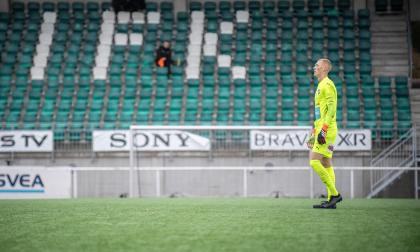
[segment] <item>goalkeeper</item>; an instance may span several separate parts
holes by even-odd
[[[319,59],[314,67],[314,75],[318,80],[318,86],[315,93],[315,121],[311,136],[307,144],[310,149],[310,165],[318,175],[325,186],[326,186],[328,194],[328,201],[321,202],[321,204],[312,206],[315,208],[336,208],[336,204],[342,200],[342,197],[337,190],[335,186],[335,174],[332,165],[333,143],[334,145],[337,133],[336,115],[337,101],[337,92],[333,81],[328,78],[328,74],[332,67],[331,62],[327,59]]]

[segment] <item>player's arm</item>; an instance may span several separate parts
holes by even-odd
[[[321,93],[326,103],[326,112],[323,119],[322,129],[318,135],[317,139],[320,144],[325,144],[326,142],[325,138],[326,138],[327,131],[329,126],[333,120],[333,119],[336,114],[337,101],[335,93],[333,89],[328,84],[321,89]]]
[[[327,125],[327,127],[331,124],[336,114],[337,102],[337,98],[335,94],[334,89],[328,85],[320,91],[322,92],[323,90],[324,94],[324,98],[326,102],[327,108],[326,114],[325,115],[323,119],[323,125]]]

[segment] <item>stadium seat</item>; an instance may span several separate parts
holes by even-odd
[[[159,24],[160,22],[160,14],[159,12],[151,11],[147,13],[147,24]]]
[[[351,7],[351,1],[349,0],[339,0],[337,6],[338,4],[338,9],[341,11],[349,10]]]
[[[245,79],[246,77],[246,68],[242,66],[234,66],[232,69],[232,78],[235,79]]]
[[[290,1],[288,0],[279,0],[277,3],[277,7],[280,12],[281,12],[289,10],[290,6]]]
[[[398,12],[402,12],[403,10],[404,1],[402,0],[391,0],[390,3],[391,11]]]
[[[236,12],[236,22],[239,23],[248,23],[249,21],[249,13],[248,11],[240,10]]]
[[[388,10],[388,4],[387,0],[375,0],[375,10],[378,12],[384,12]]]
[[[233,34],[233,23],[231,22],[221,22],[220,25],[220,30],[221,34]]]

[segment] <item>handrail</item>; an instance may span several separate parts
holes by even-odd
[[[389,171],[371,171],[371,192],[367,196],[369,199],[381,191],[385,188],[403,173],[405,167],[416,166],[417,154],[417,139],[416,128],[414,127],[408,131],[398,140],[393,143],[387,148],[380,152],[376,157],[372,159],[371,166],[379,167],[383,166],[387,166],[391,165],[396,167],[399,170]],[[393,158],[393,154],[397,154],[397,157]],[[375,181],[373,183],[373,177]]]
[[[411,157],[409,157],[406,159],[402,161],[396,166],[398,169],[398,171],[405,171],[405,168],[410,167],[415,163],[415,156]],[[375,188],[378,185],[382,184],[389,176],[392,172],[394,172],[397,170],[392,170],[390,174],[389,172],[377,181],[375,182],[377,183],[370,185],[373,187],[371,188]]]
[[[403,135],[402,135],[400,139],[394,142],[389,146],[386,148],[374,158],[371,161],[371,166],[376,166],[376,164],[380,161],[384,159],[393,153],[392,150],[393,150],[399,147],[407,141],[409,141],[412,136],[411,137],[413,130],[413,128],[411,128]]]

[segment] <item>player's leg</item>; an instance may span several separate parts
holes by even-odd
[[[310,155],[310,165],[318,175],[324,184],[331,193],[331,195],[338,195],[338,193],[332,180],[329,174],[326,169],[323,165],[321,161],[323,160],[324,156],[323,154],[316,152],[313,150]]]
[[[319,176],[327,189],[328,195],[328,201],[323,201],[319,204],[313,205],[313,208],[319,208],[334,209],[336,208],[336,204],[342,201],[342,197],[337,190],[335,186],[335,175],[332,166],[331,158],[324,157],[319,161],[321,162],[313,161],[315,157],[319,157],[317,153],[310,155],[312,156],[311,161],[312,166]]]
[[[332,180],[332,181],[335,186],[336,182],[335,177],[335,173],[332,164],[332,160],[331,158],[323,157],[323,160],[322,158],[321,162],[325,168],[329,175]],[[331,192],[329,188],[327,188],[328,197],[328,201],[330,200],[331,196]]]
[[[332,166],[332,160],[331,158],[323,157],[323,159],[321,161],[322,164],[325,168],[329,174],[335,186],[335,177],[334,170]],[[329,188],[327,186],[327,192],[328,194],[327,201],[321,201],[321,204],[317,204],[312,207],[316,208],[325,208],[325,205],[328,204],[331,197],[331,193]],[[336,205],[332,205],[331,208],[336,208]]]
[[[326,167],[332,167],[333,146],[335,142],[336,136],[336,130],[332,130],[327,133],[326,142],[325,144],[318,144],[317,138],[312,149],[313,153],[311,157],[311,165],[317,173],[327,188],[327,191],[329,195],[328,203],[322,205],[324,207],[330,208],[335,207],[336,203],[341,201],[342,199],[335,186],[335,174],[332,174],[333,170],[329,169],[326,169]],[[315,159],[319,159],[319,161],[313,160]]]
[[[325,168],[322,162],[324,158],[324,155],[313,151],[311,151],[310,154],[310,164],[311,166],[318,175],[323,183],[326,187],[328,192],[333,192],[334,194],[335,186]],[[313,205],[314,208],[336,208],[335,204],[332,204],[327,207],[325,206],[329,204],[329,201],[325,202],[321,202],[321,204],[317,205]]]
[[[330,177],[329,173],[326,171],[325,167],[322,162],[328,162],[327,158],[332,158],[333,149],[333,145],[336,137],[336,133],[332,130],[333,131],[328,132],[326,138],[326,143],[322,144],[318,143],[318,141],[316,138],[313,146],[310,157],[310,164],[312,168],[313,168],[320,178],[322,182],[326,185],[327,189],[331,195],[337,195],[338,193],[335,187],[335,184]],[[320,129],[315,130],[315,135],[317,135]],[[327,166],[330,163],[326,163]]]
[[[327,207],[331,206],[335,206],[335,204],[342,201],[342,197],[338,192],[338,195],[334,195],[331,190],[330,193],[328,200],[328,204],[324,205]],[[335,187],[335,175],[334,170],[331,164],[329,167],[326,167],[326,170],[329,174],[331,179]]]
[[[326,166],[324,166],[329,168],[325,169],[330,176],[331,181],[334,186],[329,188],[330,192],[330,197],[328,201],[328,204],[326,204],[326,207],[330,207],[341,201],[342,201],[342,197],[338,192],[335,186],[335,175],[334,171],[332,167],[332,159],[334,147],[334,144],[336,139],[337,133],[337,129],[332,128],[327,134],[326,141],[326,142],[323,146],[323,147],[320,152],[324,154],[324,161]]]

